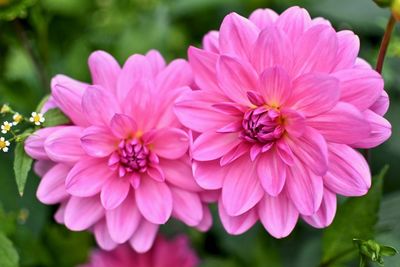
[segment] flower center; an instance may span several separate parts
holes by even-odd
[[[253,143],[259,143],[266,144],[271,143],[279,139],[283,134],[285,130],[282,124],[283,120],[279,110],[264,106],[261,106],[254,109],[248,110],[244,115],[242,123],[243,130],[239,136],[243,139]]]
[[[127,174],[135,172],[138,173],[142,173],[146,172],[150,163],[156,161],[155,154],[151,153],[149,149],[136,138],[129,140],[122,140],[118,146],[118,150],[113,153],[110,157],[108,164],[112,170],[118,170],[119,176],[122,177]]]

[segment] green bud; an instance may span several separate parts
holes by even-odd
[[[390,7],[393,1],[394,0],[373,0],[378,6],[383,7]]]
[[[11,112],[11,108],[6,104],[4,104],[1,109],[0,112],[2,114],[3,114]]]
[[[400,21],[400,0],[393,0],[391,5],[391,9],[393,16],[397,19],[395,20]]]
[[[399,253],[398,252],[395,248],[394,248],[390,246],[385,246],[383,245],[380,247],[381,251],[381,255],[384,256],[393,256]]]

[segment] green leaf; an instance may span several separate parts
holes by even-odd
[[[390,7],[393,1],[394,0],[373,0],[378,6],[383,7]]]
[[[36,112],[40,112],[41,111],[43,107],[49,99],[50,97],[50,95],[46,95],[46,96],[42,98],[42,99],[38,105],[36,109]]]
[[[381,245],[380,248],[381,251],[380,252],[382,256],[394,256],[399,253],[398,252],[394,247]]]
[[[4,3],[3,2],[0,11],[0,20],[12,20],[18,17],[25,17],[27,13],[27,8],[28,8],[36,3],[36,0],[17,0],[11,1],[13,0],[9,0]]]
[[[2,233],[0,233],[0,266],[3,267],[18,267],[19,256],[11,241]]]
[[[23,197],[24,190],[29,172],[31,168],[33,160],[26,153],[24,149],[24,143],[22,142],[18,142],[15,148],[14,157],[14,172],[19,194]]]
[[[378,219],[377,212],[378,214],[382,191],[383,178],[386,173],[388,168],[386,166],[379,174],[373,178],[373,184],[368,194],[362,197],[347,199],[345,203],[339,207],[334,221],[331,226],[324,231],[323,238],[323,254],[321,266],[331,266],[336,263],[345,260],[356,257],[356,248],[353,244],[353,238],[367,240],[373,238],[374,232],[374,227]]]
[[[43,124],[44,127],[49,127],[61,125],[70,123],[70,120],[64,115],[60,109],[56,108],[48,110],[44,115],[45,119],[45,121]]]

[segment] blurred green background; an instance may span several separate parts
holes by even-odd
[[[232,11],[247,16],[255,9],[268,7],[280,12],[292,5],[299,5],[307,8],[313,17],[322,16],[330,20],[337,29],[351,29],[361,37],[361,56],[374,65],[379,45],[390,12],[379,8],[370,0],[174,0],[0,0],[0,103],[8,103],[16,110],[29,114],[45,94],[49,93],[49,81],[54,74],[62,73],[79,80],[90,81],[86,60],[92,51],[100,49],[110,52],[122,63],[131,53],[143,53],[153,48],[158,49],[169,60],[178,57],[186,57],[186,50],[189,45],[199,46],[203,35],[210,30],[218,28],[224,16]],[[196,249],[203,260],[202,266],[209,267],[266,266],[270,267],[357,266],[357,258],[351,243],[353,237],[373,238],[400,249],[400,227],[396,227],[400,219],[400,143],[400,32],[396,28],[384,68],[385,87],[391,97],[391,106],[387,117],[393,124],[393,136],[387,143],[374,150],[372,168],[374,174],[378,173],[386,163],[391,166],[384,180],[384,194],[377,225],[375,220],[380,198],[379,183],[369,196],[346,202],[339,208],[338,222],[326,231],[313,229],[300,222],[291,237],[281,240],[273,240],[260,225],[242,236],[232,237],[224,233],[217,218],[211,232],[202,234],[174,222],[163,230],[169,233],[185,231],[189,234]],[[88,233],[72,233],[52,221],[53,207],[42,206],[34,197],[39,178],[32,175],[28,181],[25,196],[19,198],[12,171],[12,153],[0,153],[0,267],[14,266],[18,260],[20,266],[74,266],[85,261],[90,249],[95,245]],[[399,256],[386,259],[386,266],[400,266],[400,260]],[[333,250],[339,253],[334,260],[327,259]],[[347,253],[345,248],[352,250]]]

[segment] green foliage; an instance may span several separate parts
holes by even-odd
[[[20,196],[23,196],[26,183],[28,176],[28,174],[30,170],[32,165],[33,159],[27,155],[24,149],[24,145],[23,142],[19,142],[18,144],[17,142],[14,152],[14,169],[15,177],[18,189]]]
[[[373,240],[369,240],[365,241],[360,239],[353,239],[353,243],[355,244],[358,249],[360,256],[360,267],[366,267],[368,261],[377,262],[379,265],[384,266],[384,262],[383,257],[386,256],[395,256],[398,252],[396,249],[390,246],[382,245],[377,242]]]
[[[19,257],[17,252],[11,241],[2,233],[0,233],[0,266],[5,267],[18,267],[18,265]]]
[[[331,226],[324,231],[323,242],[323,254],[321,266],[332,266],[337,263],[343,261],[347,261],[355,256],[356,249],[353,245],[352,240],[353,238],[362,239],[372,239],[374,236],[374,228],[378,218],[377,214],[378,214],[382,191],[383,179],[388,169],[386,166],[379,174],[373,178],[373,183],[372,187],[367,195],[362,197],[348,199],[344,204],[339,207],[334,221]]]
[[[393,1],[394,0],[373,0],[378,6],[383,7],[390,7]]]
[[[26,9],[35,4],[36,0],[4,0],[0,2],[0,20],[12,20],[19,17],[26,17],[27,11]]]
[[[43,124],[44,127],[51,127],[66,124],[70,123],[70,120],[63,114],[61,110],[57,108],[54,108],[49,110],[44,114],[45,120],[45,121]]]

